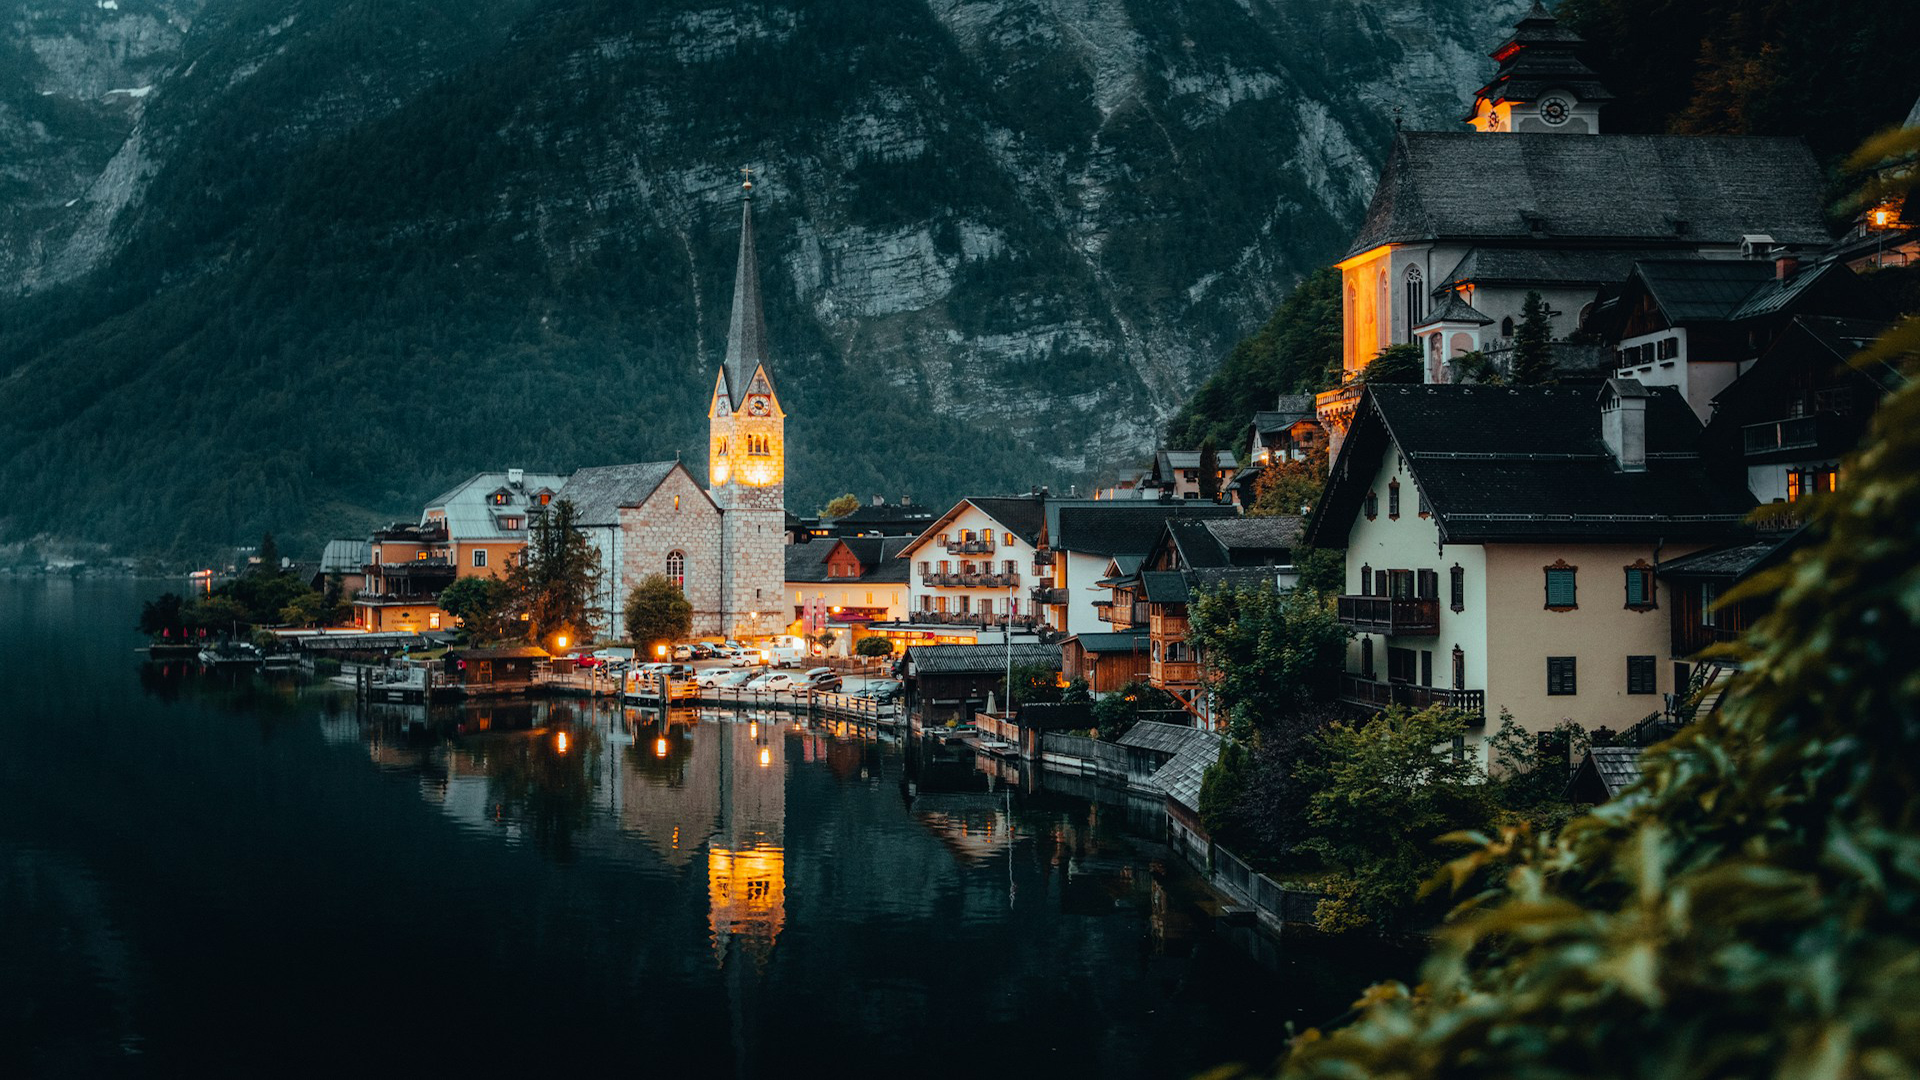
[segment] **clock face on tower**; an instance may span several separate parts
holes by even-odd
[[[750,414],[756,416],[762,416],[767,415],[769,408],[769,403],[766,397],[754,396],[747,402],[747,407]]]
[[[1570,114],[1570,103],[1562,97],[1554,96],[1543,99],[1539,106],[1539,114],[1546,123],[1557,126],[1566,122]]]

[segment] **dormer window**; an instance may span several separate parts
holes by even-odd
[[[518,517],[502,517],[498,519],[500,527],[503,531],[519,531],[522,526],[522,519]]]

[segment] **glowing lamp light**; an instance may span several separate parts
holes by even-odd
[[[657,757],[666,758],[668,750],[667,740],[663,737],[656,739],[654,750]]]
[[[556,734],[556,749],[558,753],[565,754],[568,749],[568,736],[564,731]]]
[[[770,748],[762,748],[760,752],[759,763],[762,767],[770,766]]]
[[[757,722],[752,722],[750,725],[750,739],[757,739],[758,735],[757,728]]]
[[[558,635],[556,639],[557,646],[562,649],[566,648],[568,644],[568,637],[565,635]]]
[[[1879,228],[1883,228],[1887,226],[1890,220],[1891,214],[1887,208],[1883,207],[1875,209],[1872,213],[1872,222],[1875,227]]]
[[[667,647],[665,644],[656,645],[656,655],[660,657],[665,657],[667,654]]]

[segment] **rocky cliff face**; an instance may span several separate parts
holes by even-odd
[[[508,462],[560,467],[699,450],[702,402],[723,346],[738,166],[755,166],[764,277],[794,446],[789,489],[808,504],[844,490],[952,494],[1090,479],[1150,448],[1158,426],[1233,340],[1264,318],[1296,277],[1338,253],[1363,209],[1395,114],[1410,126],[1446,127],[1491,65],[1483,55],[1524,3],[1189,0],[827,0],[788,4],[512,0],[456,7],[424,0],[16,0],[2,4],[11,45],[0,79],[0,292],[16,299],[0,347],[0,458],[43,476],[59,512],[13,508],[1,524],[15,536],[50,532],[127,543],[229,541],[274,528],[314,537],[378,514],[402,514],[451,476]],[[113,494],[139,485],[158,501],[159,537],[128,523]],[[157,478],[123,429],[129,419],[184,460]]]

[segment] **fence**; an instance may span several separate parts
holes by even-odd
[[[1048,733],[1041,737],[1041,755],[1043,764],[1060,768],[1077,769],[1083,773],[1092,773],[1125,781],[1128,775],[1128,753],[1124,747],[1088,737]]]
[[[1287,888],[1253,869],[1227,849],[1214,843],[1210,850],[1211,869],[1208,875],[1212,885],[1253,908],[1256,916],[1261,922],[1277,932],[1287,923],[1310,924],[1314,922],[1315,909],[1322,898],[1321,894]]]

